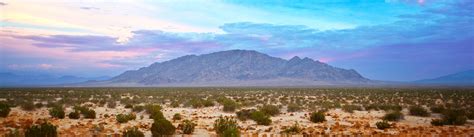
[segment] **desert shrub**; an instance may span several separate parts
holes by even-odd
[[[468,113],[467,111],[467,114],[466,114],[468,118],[468,119],[473,120],[474,118],[474,110],[471,109]]]
[[[420,106],[413,106],[409,108],[409,111],[410,115],[417,116],[426,117],[430,115],[428,111],[424,108]]]
[[[203,102],[199,99],[193,99],[189,101],[189,104],[194,108],[200,108],[204,106],[202,103]]]
[[[283,130],[282,133],[291,134],[298,134],[302,132],[303,130],[299,125],[297,122],[295,124]]]
[[[155,119],[153,120],[160,119],[165,119],[165,118],[162,112],[160,111],[162,110],[153,110],[150,115],[150,119]]]
[[[96,117],[96,115],[95,110],[90,109],[86,109],[88,110],[81,111],[81,114],[85,115],[84,116],[84,118],[89,119],[95,119]]]
[[[9,105],[4,103],[0,103],[0,117],[7,117],[9,114],[11,110]]]
[[[301,109],[300,105],[296,104],[289,104],[287,107],[287,111],[289,112],[293,112],[300,111],[302,108]]]
[[[446,110],[441,114],[443,115],[442,118],[444,124],[447,125],[464,125],[466,123],[467,119],[467,117],[464,110],[458,109],[448,109],[450,110]]]
[[[237,121],[231,118],[227,117],[222,117],[222,116],[216,120],[214,124],[214,129],[218,135],[224,136],[227,137],[227,136],[236,137],[240,135],[240,131],[238,130],[238,126]]]
[[[163,118],[159,118],[161,119],[154,119],[154,123],[152,124],[151,129],[150,128],[153,137],[167,136],[172,135],[174,134],[176,129],[172,124],[171,122]]]
[[[310,121],[315,122],[313,123],[318,123],[326,121],[325,116],[326,115],[322,112],[313,112],[310,117]]]
[[[344,105],[342,108],[345,112],[352,113],[355,111],[353,110],[362,111],[362,107],[357,105]]]
[[[436,113],[441,113],[446,109],[442,106],[438,106],[440,105],[436,106],[430,107],[431,112]]]
[[[42,108],[44,106],[43,103],[39,102],[37,103],[35,103],[35,107],[38,108]]]
[[[213,101],[208,99],[206,100],[202,100],[202,103],[204,107],[210,107],[215,105]]]
[[[34,125],[30,127],[25,129],[25,137],[57,137],[57,127],[47,122],[46,122],[39,125]]]
[[[49,108],[49,113],[52,117],[62,119],[65,117],[65,113],[63,108],[61,107],[54,107],[50,109]]]
[[[258,125],[270,125],[272,121],[271,122],[270,116],[269,116],[264,113],[260,111],[254,111],[251,115],[251,119],[255,121]]]
[[[74,112],[70,112],[68,115],[69,118],[72,119],[79,119],[80,117],[80,113],[77,111],[72,111]]]
[[[28,101],[26,102],[25,102],[21,104],[21,108],[26,111],[31,111],[35,110],[35,106],[32,102]]]
[[[398,121],[402,119],[404,118],[402,117],[404,117],[402,113],[398,111],[396,111],[389,113],[385,114],[385,117],[384,115],[383,120],[392,121]]]
[[[146,113],[151,114],[154,112],[160,111],[161,112],[162,107],[159,105],[157,105],[149,104],[145,106],[145,109]]]
[[[238,104],[234,101],[230,99],[225,99],[227,100],[224,100],[222,104],[223,106],[223,111],[228,112],[234,112],[235,110],[238,106]]]
[[[238,128],[236,127],[231,127],[229,128],[225,130],[224,130],[222,134],[220,134],[220,136],[225,137],[240,137],[240,132]]]
[[[139,105],[137,105],[133,107],[132,110],[134,112],[140,112],[144,110],[145,108],[146,107]]]
[[[123,133],[123,137],[144,137],[144,133],[139,130],[137,129],[139,128],[133,127],[135,128],[130,128],[125,130]]]
[[[238,119],[242,121],[244,121],[251,118],[251,114],[257,110],[254,109],[243,109],[237,112],[236,113]]]
[[[383,130],[387,128],[390,128],[390,124],[386,121],[378,121],[380,122],[376,122],[376,124],[377,128]]]
[[[372,104],[364,106],[365,110],[370,111],[370,110],[374,110],[378,111],[379,109],[378,105]]]
[[[280,114],[280,110],[277,106],[273,105],[263,105],[263,106],[259,108],[259,112],[260,111],[266,114],[271,116],[275,116],[279,114]]]
[[[192,134],[194,131],[196,124],[189,120],[184,120],[181,124],[180,128],[183,132],[185,134]]]
[[[116,115],[116,119],[118,123],[125,123],[131,120],[135,120],[136,119],[136,115],[132,113],[128,114],[120,114]]]
[[[113,108],[111,109],[116,108],[117,104],[115,101],[109,101],[107,104],[108,109],[109,108]]]
[[[18,129],[13,129],[15,130],[11,130],[4,136],[7,137],[22,137],[22,135]]]
[[[433,119],[431,122],[432,125],[435,126],[441,126],[445,124],[443,120],[441,119]]]
[[[182,118],[181,114],[177,113],[176,112],[173,116],[172,120],[181,120]]]
[[[173,103],[172,101],[170,105],[172,108],[176,108],[180,106],[181,104],[181,103],[177,101],[173,101]]]
[[[131,104],[126,104],[124,107],[124,108],[131,109],[133,108],[133,105]]]

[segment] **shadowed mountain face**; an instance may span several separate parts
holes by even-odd
[[[447,75],[431,79],[427,79],[423,80],[415,81],[415,83],[424,84],[438,84],[457,85],[474,85],[474,70],[467,70],[469,71],[465,71]]]
[[[185,56],[161,63],[155,63],[147,67],[142,68],[138,70],[134,70],[128,71],[105,82],[108,83],[131,83],[141,85],[165,85],[177,83],[185,84],[188,83],[200,83],[207,84],[211,83],[254,82],[271,81],[274,85],[280,83],[286,86],[285,82],[294,81],[314,82],[337,83],[365,83],[370,81],[353,70],[349,70],[333,67],[324,63],[307,58],[302,59],[298,57],[294,57],[289,60],[273,57],[255,51],[241,50],[230,50],[201,55],[200,56],[192,55]]]

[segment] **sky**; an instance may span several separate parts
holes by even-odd
[[[356,70],[368,79],[394,81],[409,81],[436,77],[457,72],[474,69],[474,1],[470,0],[311,0],[301,0],[285,1],[281,0],[245,1],[236,0],[222,1],[208,0],[204,1],[196,0],[189,1],[175,0],[154,1],[150,0],[116,0],[112,1],[100,0],[76,0],[64,1],[44,0],[40,1],[8,0],[0,0],[0,72],[26,73],[42,73],[58,75],[71,75],[87,77],[105,76],[115,76],[127,70],[141,68],[156,62],[162,62],[178,57],[191,54],[197,55],[232,49],[240,49],[255,50],[272,56],[289,59],[294,56],[307,57],[338,67]]]

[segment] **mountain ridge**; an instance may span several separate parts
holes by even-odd
[[[370,80],[362,76],[356,71],[352,69],[345,69],[334,67],[329,65],[306,57],[302,59],[296,56],[288,60],[270,56],[266,54],[251,50],[230,50],[198,55],[187,55],[159,63],[155,62],[147,67],[143,67],[137,70],[130,70],[108,80],[101,82],[107,85],[121,84],[144,85],[174,85],[178,84],[187,85],[191,85],[199,83],[203,85],[227,85],[224,83],[229,82],[229,85],[241,83],[252,84],[248,81],[254,81],[254,83],[266,83],[266,85],[284,85],[291,81],[300,81],[292,84],[301,85],[297,83],[307,83],[311,85],[344,83],[349,84],[361,84],[370,82]]]

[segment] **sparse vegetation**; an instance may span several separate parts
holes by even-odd
[[[0,103],[0,117],[7,117],[9,114],[11,110],[9,105],[5,103]]]
[[[181,120],[182,118],[181,114],[177,113],[176,112],[173,116],[172,120]]]
[[[297,134],[301,133],[303,129],[301,128],[297,122],[295,124],[283,130],[282,133],[289,134]]]
[[[251,117],[250,118],[255,121],[258,125],[270,125],[272,121],[271,122],[270,116],[260,111],[253,111],[255,112],[251,113]]]
[[[72,119],[79,119],[80,117],[80,113],[77,111],[72,111],[74,112],[70,112],[68,115],[69,118]]]
[[[160,119],[154,119],[154,122],[151,127],[152,136],[155,137],[166,136],[173,135],[174,134],[176,129],[172,124],[171,122],[163,118],[158,118]]]
[[[259,111],[260,111],[267,115],[274,116],[275,116],[279,114],[280,114],[280,110],[277,106],[273,105],[265,105],[261,107],[260,106]]]
[[[196,124],[189,120],[183,120],[181,124],[180,128],[184,135],[185,134],[192,134],[194,131],[194,127],[195,129]]]
[[[62,119],[66,116],[65,115],[64,108],[57,106],[55,107],[54,107],[49,110],[49,113],[52,117]]]
[[[116,119],[118,123],[125,123],[131,120],[135,120],[136,119],[136,115],[132,113],[128,114],[120,114],[116,115]]]
[[[376,123],[377,128],[383,130],[391,127],[389,123],[386,121],[380,121]]]
[[[56,137],[58,136],[57,131],[57,126],[55,126],[47,122],[46,122],[39,125],[34,125],[26,129],[25,130],[25,137]]]
[[[310,121],[315,122],[313,123],[318,123],[326,121],[325,116],[326,115],[322,112],[313,112],[310,117]]]
[[[214,124],[214,129],[218,135],[226,137],[236,137],[240,136],[240,131],[238,130],[238,126],[237,121],[231,118],[227,117],[221,117],[217,119]]]
[[[123,134],[123,137],[144,137],[144,133],[139,130],[137,129],[139,128],[133,127],[135,128],[130,128],[125,130],[122,134]]]
[[[409,111],[410,115],[417,116],[426,117],[430,115],[428,111],[424,108],[420,106],[413,106],[409,108]]]
[[[398,121],[404,118],[404,117],[402,113],[398,111],[396,111],[389,113],[385,114],[385,117],[384,115],[383,120],[390,121]]]

